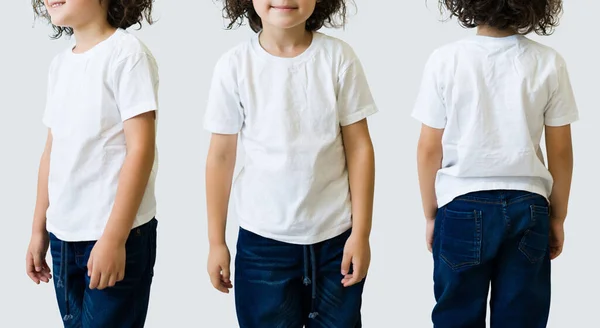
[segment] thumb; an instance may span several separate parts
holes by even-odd
[[[346,275],[349,273],[352,259],[352,256],[346,252],[344,252],[342,260],[341,269],[341,274],[345,276]]]
[[[33,256],[33,260],[36,273],[37,272],[41,272],[43,267],[44,261],[41,254],[37,252],[36,252],[32,254]]]
[[[88,271],[87,274],[90,278],[93,271],[93,253],[89,258],[87,264]]]
[[[222,266],[222,277],[224,282],[229,283],[230,281],[230,265],[228,264]]]

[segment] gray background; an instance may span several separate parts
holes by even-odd
[[[364,297],[364,326],[369,327],[431,327],[429,317],[432,304],[432,262],[424,242],[424,221],[421,212],[416,172],[415,154],[419,125],[409,117],[425,60],[433,48],[473,33],[462,29],[453,21],[442,24],[435,0],[426,1],[356,0],[358,11],[352,9],[347,29],[326,32],[342,38],[353,46],[363,62],[375,97],[381,111],[370,122],[376,150],[377,183],[372,244],[373,260]],[[204,163],[210,136],[200,128],[213,66],[219,55],[251,35],[248,27],[233,31],[225,31],[218,4],[208,0],[156,1],[157,24],[136,32],[154,53],[160,66],[161,84],[161,118],[159,127],[160,169],[157,186],[159,206],[159,247],[148,327],[236,327],[233,297],[219,294],[210,286],[205,269],[207,246],[204,197]],[[0,150],[0,205],[3,226],[0,242],[2,257],[0,300],[0,327],[61,327],[51,285],[35,286],[24,273],[24,262],[35,198],[37,168],[46,132],[41,122],[45,98],[47,68],[53,55],[67,46],[67,41],[49,41],[50,28],[41,23],[35,24],[29,0],[2,1],[3,32],[0,59]],[[592,135],[594,122],[600,120],[597,99],[600,71],[598,56],[600,40],[594,27],[600,7],[600,1],[569,0],[566,4],[562,25],[553,36],[545,38],[533,37],[559,50],[567,60],[581,114],[581,121],[574,126],[576,162],[565,252],[553,265],[553,299],[550,327],[588,327],[597,321],[599,287],[595,262],[599,222],[596,208],[598,176],[596,157],[598,135]],[[229,221],[228,240],[233,253],[236,237],[237,222]]]

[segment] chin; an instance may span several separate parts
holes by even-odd
[[[53,15],[55,16],[51,16],[51,21],[53,25],[63,27],[70,27],[69,21],[71,21],[68,18],[60,15]]]
[[[289,29],[297,27],[297,26],[305,24],[306,23],[301,20],[292,20],[285,19],[281,20],[273,20],[269,22],[269,24],[280,29]]]

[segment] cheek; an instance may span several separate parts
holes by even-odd
[[[301,0],[303,1],[299,1],[299,5],[300,5],[304,12],[310,12],[310,13],[314,12],[314,11],[316,7],[316,0]]]

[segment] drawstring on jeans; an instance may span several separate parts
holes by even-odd
[[[66,309],[65,314],[62,321],[67,321],[72,319],[74,317],[70,313],[70,309],[68,289],[68,245],[66,241],[61,241],[61,254],[59,270],[60,270],[58,274],[57,288],[64,288]]]
[[[317,272],[316,261],[316,257],[313,245],[308,246],[304,246],[304,277],[303,282],[305,286],[312,284],[311,305],[311,311],[308,318],[312,319],[317,318],[318,314],[315,309],[315,303],[317,290],[316,281]],[[309,262],[312,270],[312,281],[309,277]],[[309,260],[309,255],[310,257],[310,263]]]

